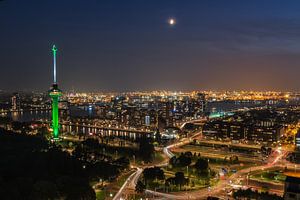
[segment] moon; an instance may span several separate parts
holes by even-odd
[[[176,20],[174,18],[170,18],[168,21],[168,24],[172,26],[176,24]]]

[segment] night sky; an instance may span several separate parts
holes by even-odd
[[[54,43],[58,48],[58,81],[61,88],[66,91],[73,88],[77,91],[125,91],[148,90],[200,90],[205,89],[226,90],[280,90],[291,91],[300,90],[300,1],[294,0],[256,0],[137,0],[5,0],[0,2],[0,66],[1,72],[0,89],[9,91],[22,90],[47,91],[52,82],[52,64],[51,47]],[[171,18],[176,19],[176,25],[171,26],[166,22]]]

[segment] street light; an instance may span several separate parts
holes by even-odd
[[[187,166],[187,176],[189,176],[189,166]]]

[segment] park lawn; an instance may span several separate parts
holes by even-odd
[[[111,192],[114,196],[115,195],[124,183],[129,176],[133,173],[133,170],[131,170],[121,174],[117,179],[112,182],[110,182],[106,185],[104,187],[102,190],[96,190],[96,199],[98,200],[107,199],[105,198],[110,196],[108,196]]]
[[[138,158],[137,157],[135,161],[133,158],[130,158],[130,162],[133,163],[135,162],[135,164],[140,166],[151,165],[151,166],[154,165],[158,165],[162,163],[165,159],[164,155],[163,154],[159,152],[155,152],[153,158],[154,156],[154,158],[151,163],[146,163]]]
[[[226,152],[226,153],[220,149],[218,150],[220,151],[213,153],[216,155],[210,155],[211,152],[207,149],[205,150],[200,148],[202,147],[198,146],[197,146],[189,144],[190,145],[185,145],[176,150],[175,148],[175,155],[180,155],[183,149],[184,150],[183,152],[191,151],[194,155],[195,152],[198,156],[198,153],[200,153],[201,157],[205,157],[210,159],[214,159],[218,162],[220,162],[224,161],[224,158],[227,157],[235,155],[235,153],[233,152]],[[245,155],[238,155],[239,161],[245,162],[249,162],[248,160],[249,158]],[[248,155],[256,162],[256,160],[259,161],[259,158],[257,157],[253,157],[252,153]],[[193,157],[196,158],[198,157]],[[229,162],[228,160],[227,162]]]
[[[106,194],[104,190],[99,190],[101,191],[97,191],[96,194],[96,199],[99,200],[105,200],[106,198]]]
[[[155,152],[154,157],[154,159],[152,163],[155,165],[155,164],[159,164],[163,162],[165,159],[162,153],[158,152]]]
[[[132,200],[136,200],[147,199],[147,197],[146,199],[144,194],[129,194],[128,199]]]
[[[208,155],[204,155],[202,153],[200,157],[203,158],[209,159],[209,162],[212,164],[221,164],[223,165],[234,164],[228,160],[224,160],[225,156],[221,155],[218,157],[213,156],[215,157],[213,157]],[[196,162],[199,157],[195,156],[195,158],[194,155],[192,158],[192,162]],[[181,155],[181,152],[174,152],[174,155],[177,157]],[[237,161],[238,164],[241,161]]]
[[[286,177],[283,173],[282,171],[278,170],[269,170],[267,171],[263,171],[259,173],[256,173],[252,175],[250,175],[250,178],[256,180],[269,182],[282,183],[284,182]]]
[[[181,191],[179,188],[179,186],[171,186],[168,188],[168,192],[173,192],[188,191],[197,190],[201,189],[206,188],[215,184],[219,181],[214,178],[212,178],[210,179],[210,183],[208,186],[207,181],[206,181],[202,178],[197,177],[193,172],[189,172],[189,176],[187,176],[187,171],[180,168],[170,168],[164,167],[166,168],[163,168],[165,176],[165,180],[171,177],[174,177],[176,172],[180,172],[180,171],[184,172],[186,179],[187,177],[190,179],[190,183],[187,187],[186,185],[181,187]],[[161,180],[156,180],[149,183],[148,182],[147,188],[153,190],[164,192],[166,192],[165,189],[165,182],[164,180],[160,181]]]
[[[122,186],[130,175],[135,171],[131,170],[123,174],[118,178],[117,179],[116,184],[117,182],[117,186],[122,187]]]
[[[236,161],[232,162],[228,160],[224,160],[224,158],[213,158],[208,156],[204,156],[202,155],[199,157],[204,158],[205,158],[209,160],[209,164],[212,169],[219,169],[214,171],[216,171],[220,170],[222,168],[228,168],[228,167],[232,169],[239,170],[249,167],[255,166],[256,164],[252,162],[242,161]],[[198,158],[197,156],[192,158],[192,165],[195,163]],[[175,153],[176,157],[177,157],[182,153],[177,152]]]

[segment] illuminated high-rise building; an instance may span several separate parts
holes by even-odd
[[[300,150],[300,130],[298,130],[297,134],[295,136],[295,146],[297,150]]]
[[[14,93],[11,99],[11,103],[12,107],[11,106],[12,111],[16,111],[20,110],[20,97],[19,93]]]
[[[151,116],[147,115],[145,117],[145,125],[149,127],[150,125],[150,117]]]
[[[196,101],[197,99],[198,107],[197,105],[198,112],[204,112],[206,108],[206,103],[205,94],[203,93],[198,93],[197,96]]]
[[[53,82],[51,90],[50,89],[49,94],[52,100],[52,125],[51,127],[53,131],[53,139],[59,139],[59,127],[60,129],[59,120],[59,106],[58,108],[59,99],[62,94],[61,90],[57,88],[59,87],[58,86],[56,76],[56,55],[57,49],[54,44],[52,49],[53,55]]]

